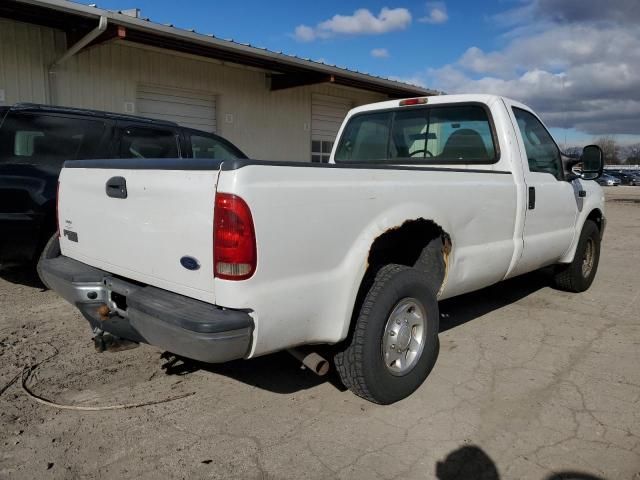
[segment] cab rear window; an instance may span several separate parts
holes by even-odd
[[[354,116],[347,125],[335,155],[336,162],[367,162],[403,164],[423,164],[427,163],[440,164],[470,164],[477,163],[484,164],[497,162],[497,151],[490,119],[485,108],[479,105],[456,105],[454,106],[409,108],[390,111],[365,113]]]

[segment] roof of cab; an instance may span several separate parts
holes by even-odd
[[[476,102],[489,104],[504,97],[486,94],[453,94],[449,95],[428,96],[425,103],[418,105],[430,105],[454,103]],[[351,110],[350,114],[359,113],[369,111],[382,110],[400,107],[400,102],[407,99],[395,99],[386,101],[368,104],[357,107]]]

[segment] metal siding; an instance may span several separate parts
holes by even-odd
[[[348,112],[352,107],[353,103],[351,99],[344,98],[314,93],[312,96],[312,125],[311,130],[313,139],[334,141],[342,122]]]
[[[157,119],[175,121],[181,125],[206,131],[216,132],[216,97],[209,93],[183,89],[169,88],[153,85],[138,85],[137,94],[137,108],[136,113],[143,116]]]
[[[6,19],[0,19],[0,87],[5,93],[5,101],[0,104],[9,105],[20,102],[27,102],[46,103],[48,87],[48,67],[64,51],[65,39],[63,33],[53,29]]]
[[[121,41],[115,41],[88,48],[71,58],[57,70],[55,84],[56,104],[125,113],[125,102],[137,103],[138,85],[157,85],[168,88],[191,90],[216,95],[217,133],[227,138],[253,158],[269,160],[310,161],[312,95],[317,94],[343,98],[356,105],[387,99],[384,95],[346,87],[323,84],[270,92],[265,72],[197,57]],[[5,89],[8,104],[24,101],[47,103],[47,67],[65,50],[65,38],[63,32],[13,21],[0,20],[0,88]],[[18,45],[14,29],[40,34],[23,38],[24,45]]]

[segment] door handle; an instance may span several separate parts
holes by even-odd
[[[127,199],[127,194],[126,179],[120,176],[116,176],[109,179],[106,183],[106,193],[108,197],[114,198]]]
[[[535,209],[536,199],[536,194],[535,187],[529,187],[528,190],[528,209]]]

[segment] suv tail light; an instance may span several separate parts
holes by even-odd
[[[256,239],[253,222],[250,210],[245,201],[236,195],[225,193],[217,193],[215,199],[214,222],[214,277],[228,280],[242,280],[250,278],[255,271],[257,263]]]

